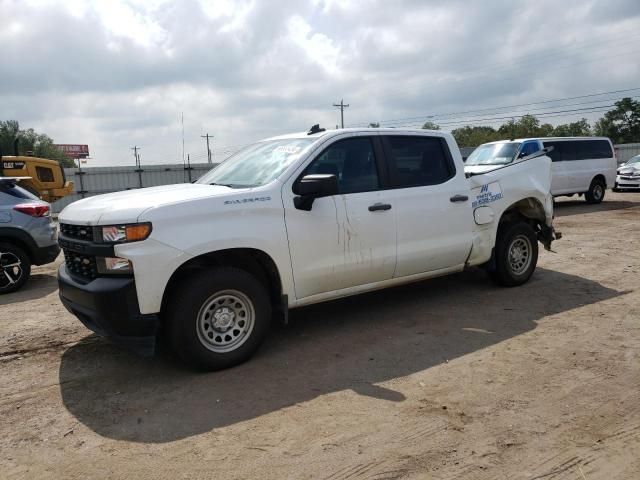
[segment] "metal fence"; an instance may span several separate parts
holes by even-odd
[[[74,182],[74,193],[54,203],[52,207],[54,213],[58,213],[67,205],[79,199],[100,194],[146,187],[190,182],[197,179],[217,164],[192,164],[190,168],[180,164],[151,165],[138,168],[134,166],[106,167],[93,167],[81,169],[66,168],[65,172],[67,179]],[[615,146],[618,163],[622,163],[632,157],[640,154],[640,143],[624,144]],[[465,159],[475,148],[461,148],[462,155]]]
[[[65,168],[66,179],[74,182],[74,193],[53,203],[52,207],[53,213],[58,213],[67,205],[82,198],[113,192],[147,187],[190,182],[197,179],[217,164],[193,164],[189,167],[179,164],[151,165],[138,168],[134,166],[107,167],[73,168]]]
[[[616,156],[619,164],[627,161],[632,157],[640,154],[640,143],[632,143],[630,144],[625,144],[615,145]]]

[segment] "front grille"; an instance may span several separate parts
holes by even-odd
[[[75,225],[60,223],[60,232],[66,237],[79,240],[89,241],[93,241],[94,238],[93,233],[93,228],[88,226]]]
[[[96,260],[95,256],[81,254],[68,249],[63,249],[65,260],[66,268],[69,273],[90,280],[92,280],[96,278],[98,274]]]

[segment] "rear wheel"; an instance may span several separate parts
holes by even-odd
[[[7,243],[0,243],[0,294],[10,293],[16,291],[22,287],[30,276],[31,263],[27,255],[20,247]]]
[[[600,179],[593,179],[588,191],[585,194],[585,199],[587,203],[592,204],[597,204],[603,201],[605,194],[605,186],[604,182]]]
[[[495,267],[489,272],[492,279],[498,284],[509,287],[521,285],[527,282],[533,273],[537,265],[538,253],[537,237],[533,229],[527,222],[503,224],[499,229],[495,249]]]
[[[206,270],[193,274],[191,279],[180,286],[169,300],[166,310],[166,318],[170,343],[176,354],[192,365],[205,370],[217,370],[231,367],[243,362],[252,356],[260,345],[267,333],[271,317],[271,306],[268,292],[262,283],[248,272],[230,267],[220,267],[213,270]]]

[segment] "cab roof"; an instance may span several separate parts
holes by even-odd
[[[308,138],[317,139],[323,137],[329,137],[349,133],[370,133],[374,134],[381,133],[397,133],[423,134],[427,133],[432,134],[436,134],[439,136],[443,136],[447,133],[439,130],[414,129],[398,128],[345,128],[341,129],[325,130],[317,133],[299,132],[276,136],[260,140],[261,141],[268,141],[286,139],[295,139]]]
[[[498,144],[506,143],[517,142],[521,143],[525,141],[551,141],[574,140],[605,140],[609,141],[609,138],[605,137],[585,136],[580,136],[576,137],[535,137],[521,138],[502,140],[484,143],[483,145]]]

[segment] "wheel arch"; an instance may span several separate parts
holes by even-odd
[[[230,248],[210,252],[194,257],[179,266],[170,277],[164,291],[160,311],[164,311],[166,303],[169,299],[170,293],[180,282],[184,281],[189,277],[189,273],[195,270],[207,269],[225,266],[239,268],[255,276],[266,286],[273,306],[281,306],[283,289],[281,276],[276,264],[272,257],[262,250],[251,248]]]
[[[600,173],[596,175],[595,175],[592,180],[590,185],[593,184],[594,181],[600,180],[606,189],[607,187],[607,183],[605,175],[601,173]]]
[[[20,248],[25,252],[31,262],[33,263],[35,259],[34,253],[36,245],[32,238],[25,232],[19,229],[10,227],[2,227],[0,230],[0,242],[8,243]]]
[[[534,226],[542,224],[543,226],[546,221],[546,211],[541,201],[534,197],[527,197],[514,203],[504,210],[499,221],[499,226],[507,222],[522,220]]]

